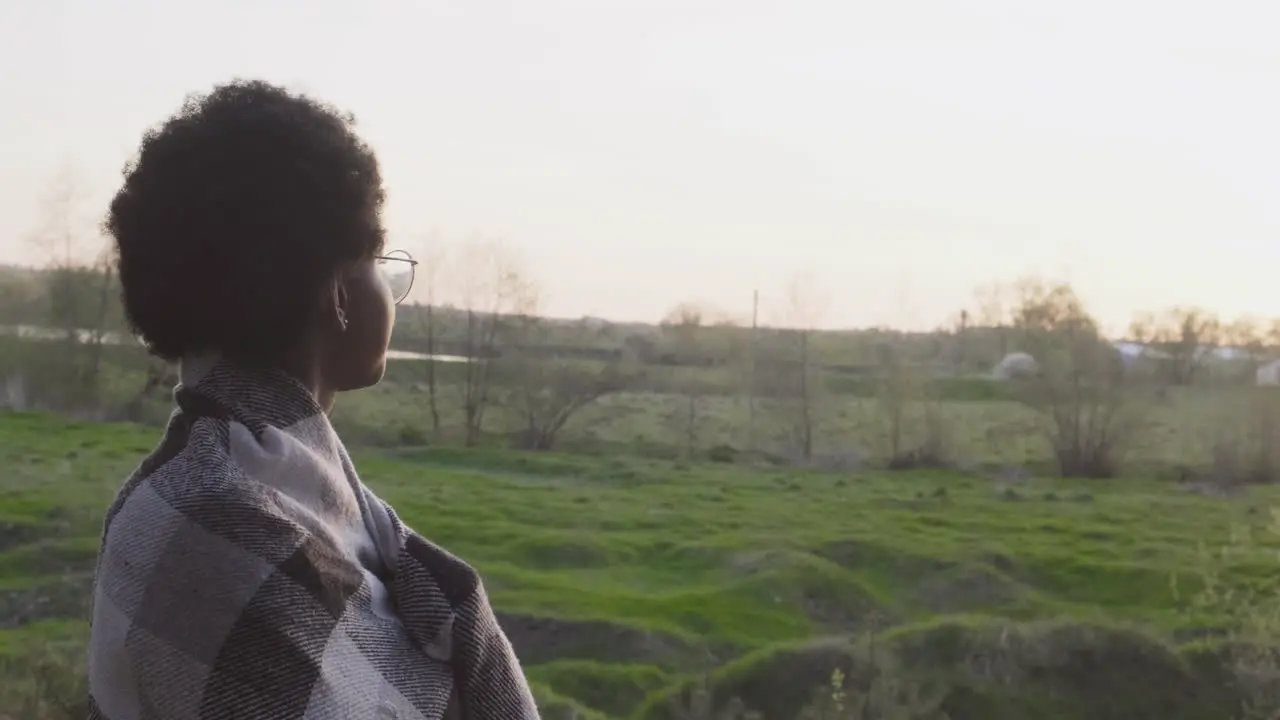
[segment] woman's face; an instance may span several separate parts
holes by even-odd
[[[333,332],[327,333],[324,354],[324,381],[330,390],[337,392],[359,389],[378,384],[385,371],[387,349],[390,341],[395,315],[395,305],[392,293],[376,259],[368,259],[347,267],[335,282],[334,299]]]

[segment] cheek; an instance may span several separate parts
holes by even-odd
[[[375,338],[390,334],[390,327],[394,324],[395,308],[385,284],[380,281],[372,286],[365,299],[366,305],[363,313],[369,336]]]
[[[385,283],[381,283],[381,291],[380,298],[381,302],[380,309],[385,339],[389,342],[395,323],[397,308],[390,290]]]
[[[351,375],[344,383],[350,390],[377,384],[385,371],[386,355],[394,323],[395,309],[392,300],[383,283],[379,282],[370,287],[364,298],[366,304],[362,309],[362,324],[357,336],[349,338],[344,349],[348,370]]]
[[[395,317],[395,306],[389,288],[378,274],[366,277],[360,288],[358,313],[360,318],[359,349],[361,355],[381,354],[385,349],[390,337]]]

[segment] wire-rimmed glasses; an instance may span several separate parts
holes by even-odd
[[[395,303],[399,304],[407,297],[413,285],[417,261],[413,260],[409,254],[402,250],[394,250],[384,255],[376,258],[378,269],[390,289]]]

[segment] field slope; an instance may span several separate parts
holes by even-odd
[[[475,563],[549,713],[574,706],[586,716],[665,718],[699,678],[709,678],[716,700],[738,696],[770,717],[789,717],[837,667],[854,679],[874,655],[929,691],[954,720],[1014,718],[1228,718],[1235,701],[1217,652],[1203,630],[1227,622],[1214,607],[1191,609],[1209,549],[1229,544],[1233,532],[1271,523],[1269,491],[1234,500],[1209,499],[1138,480],[1099,485],[1047,481],[1000,489],[987,479],[949,474],[835,474],[642,460],[439,449],[355,452],[364,479],[414,527]],[[0,415],[0,717],[62,717],[74,712],[84,687],[74,671],[85,639],[88,590],[103,512],[123,478],[158,439],[155,428],[75,423],[42,415]],[[1276,577],[1271,536],[1258,531],[1254,541],[1220,570],[1239,587],[1272,588]]]

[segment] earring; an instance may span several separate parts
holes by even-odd
[[[344,332],[348,327],[348,321],[346,317],[345,313],[342,309],[338,309],[337,316],[342,329]]]

